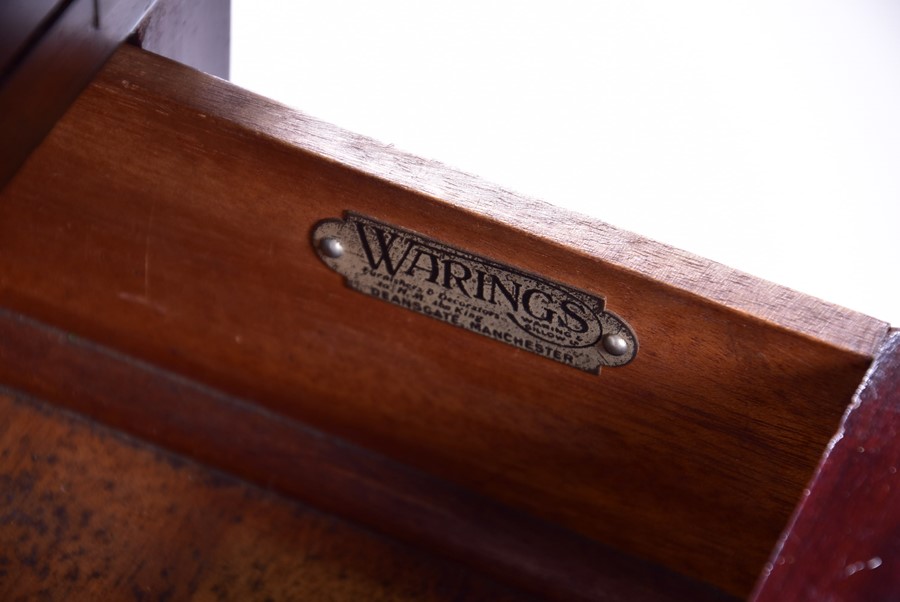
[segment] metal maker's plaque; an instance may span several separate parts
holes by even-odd
[[[637,353],[637,340],[632,330],[621,318],[606,310],[604,298],[482,257],[403,229],[360,215],[347,212],[343,220],[329,219],[318,223],[313,232],[313,243],[319,256],[326,265],[343,276],[347,285],[357,291],[547,358],[596,374],[601,366],[621,366],[631,361]]]

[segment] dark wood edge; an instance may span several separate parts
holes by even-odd
[[[3,134],[0,144],[0,189],[5,185],[79,94],[152,6],[155,0],[117,0],[98,3],[93,0],[72,0],[42,28],[38,37],[30,42],[25,53],[17,58],[0,82],[0,130]]]
[[[7,0],[0,4],[0,88],[14,69],[40,40],[74,0]]]
[[[900,597],[900,433],[900,331],[894,330],[881,350],[850,405],[814,476],[756,587],[752,600],[759,602],[778,602],[786,600],[828,600],[857,601],[892,600]]]
[[[408,543],[454,559],[522,589],[560,600],[733,600],[719,591],[583,538],[291,420],[17,314],[0,309],[0,384],[77,411],[134,435],[275,490]]]
[[[34,23],[35,30],[14,54],[6,57],[0,77],[0,162],[0,189],[6,184],[121,43],[133,33],[130,40],[136,45],[220,77],[227,78],[229,66],[230,26],[230,0],[107,0],[99,3],[94,0],[71,0],[57,5],[42,19]]]

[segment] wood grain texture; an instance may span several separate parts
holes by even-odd
[[[759,583],[753,598],[756,602],[807,601],[861,602],[898,599],[900,593],[900,438],[900,331],[895,331],[876,360],[850,406],[838,432],[830,444],[819,468]]]
[[[71,407],[124,430],[291,496],[315,507],[455,560],[498,579],[553,600],[627,602],[723,601],[729,598],[713,589],[595,543],[337,439],[218,392],[24,318],[0,311],[0,381],[63,406]]]
[[[458,209],[566,249],[567,254],[607,262],[633,274],[745,314],[773,326],[778,326],[857,354],[872,358],[886,335],[888,323],[762,279],[581,214],[531,198],[434,161],[410,155],[394,147],[319,120],[266,98],[248,95],[243,90],[208,87],[193,101],[184,96],[187,105],[233,122],[249,131],[344,165],[421,196],[426,196]],[[602,182],[598,182],[598,196],[602,196]]]
[[[0,304],[224,390],[606,543],[740,595],[748,593],[887,328],[883,324],[527,199],[328,126],[220,81],[130,48],[122,48],[0,197]],[[642,349],[633,364],[592,376],[351,291],[316,258],[308,239],[316,221],[355,211],[607,297],[608,307],[635,327]]]
[[[0,598],[7,602],[32,601],[254,601],[295,600],[449,602],[458,600],[524,602],[529,599],[455,566],[393,543],[292,502],[46,406],[0,393]]]

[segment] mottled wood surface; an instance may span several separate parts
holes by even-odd
[[[458,600],[520,602],[530,599],[453,565],[390,542],[331,517],[115,433],[47,406],[0,393],[0,599],[9,602],[67,601],[225,601],[256,602],[297,600],[320,601],[450,602]]]
[[[363,449],[234,398],[30,320],[0,310],[0,381],[62,406],[71,407],[111,425],[283,493],[325,511],[457,561],[501,581],[549,598],[569,602],[598,600],[624,602],[722,601],[728,598],[709,587],[585,539]]]
[[[900,436],[900,331],[895,331],[877,358],[848,411],[801,503],[757,586],[753,599],[757,602],[807,601],[862,602],[900,599]]]
[[[606,543],[740,595],[748,594],[888,326],[526,198],[330,127],[230,85],[128,47],[121,49],[0,197],[0,304],[241,397]],[[308,241],[314,223],[352,210],[607,297],[608,307],[635,327],[642,349],[631,365],[593,376],[353,292],[318,260]]]

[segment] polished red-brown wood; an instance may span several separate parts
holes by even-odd
[[[58,405],[71,408],[137,436],[274,489],[319,508],[427,550],[441,554],[551,600],[645,602],[723,600],[727,598],[711,588],[596,543],[338,439],[193,382],[25,318],[0,310],[0,381],[31,392]]]
[[[6,602],[231,601],[303,600],[412,602],[493,601],[524,602],[531,599],[453,564],[436,559],[222,474],[36,401],[0,391],[0,598]]]
[[[779,602],[787,600],[862,602],[897,599],[900,595],[900,437],[900,332],[895,331],[879,354],[847,412],[776,551],[767,565],[753,598],[757,602]]]
[[[278,415],[307,424],[610,546],[739,595],[748,593],[886,331],[888,325],[528,199],[329,126],[228,84],[131,48],[122,48],[0,196],[0,305],[255,403]],[[633,325],[642,344],[634,364],[593,376],[353,292],[317,259],[308,239],[314,223],[349,209],[607,297],[608,307]]]

